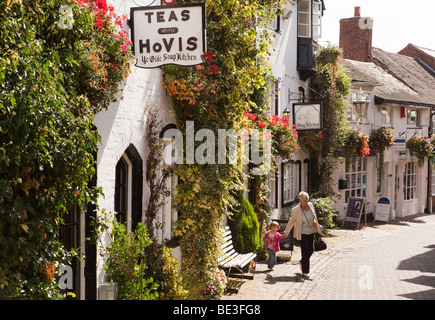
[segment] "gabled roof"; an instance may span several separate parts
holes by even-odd
[[[414,47],[415,47],[422,51],[428,55],[433,56],[431,57],[435,58],[435,50],[429,49],[430,48],[425,48],[420,46],[414,45]]]
[[[431,106],[432,103],[435,107],[435,100],[430,101],[430,100],[424,97],[381,67],[371,62],[363,62],[347,59],[343,59],[344,66],[349,69],[351,78],[355,81],[369,83],[375,85],[374,94],[378,101],[381,100],[388,103],[394,103],[412,105]]]
[[[375,63],[379,64],[383,69],[408,86],[420,95],[430,104],[435,106],[435,77],[430,74],[420,63],[413,58],[404,55],[387,52],[377,48],[372,48],[372,57]]]
[[[398,54],[405,55],[413,58],[423,66],[430,73],[435,77],[435,50],[415,45],[409,43],[406,47],[399,51]]]

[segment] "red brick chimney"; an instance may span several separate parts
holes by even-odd
[[[355,7],[354,13],[354,17],[340,20],[340,33],[339,46],[343,51],[343,58],[348,59],[366,62],[371,61],[372,35],[373,18],[361,17],[360,11],[360,7]]]

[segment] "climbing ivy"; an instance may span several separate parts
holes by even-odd
[[[244,118],[244,111],[264,112],[267,104],[255,104],[255,96],[262,96],[269,91],[268,85],[271,81],[270,70],[266,62],[271,38],[267,28],[283,1],[263,0],[215,0],[206,2],[207,22],[207,53],[201,66],[187,68],[170,66],[164,68],[164,85],[172,97],[178,129],[185,133],[187,121],[194,121],[195,130],[206,128],[212,130],[218,137],[218,129],[238,129],[247,128],[247,123]],[[207,286],[210,272],[216,269],[219,244],[218,237],[222,217],[228,213],[228,208],[236,203],[234,191],[244,189],[244,167],[240,162],[236,164],[180,164],[175,171],[179,178],[178,192],[175,198],[180,216],[176,233],[180,238],[182,254],[182,273],[191,298],[198,299]],[[190,0],[176,2],[203,2]]]
[[[346,140],[347,133],[350,129],[350,124],[345,118],[345,111],[347,106],[350,93],[350,86],[351,80],[347,70],[343,67],[342,60],[342,50],[335,46],[329,46],[320,49],[316,52],[315,57],[314,75],[311,80],[311,99],[314,101],[321,101],[323,105],[322,119],[323,123],[323,130],[320,132],[310,132],[301,134],[300,144],[302,149],[308,152],[310,156],[310,193],[322,197],[330,196],[333,194],[331,186],[333,185],[331,178],[336,166],[336,160]]]

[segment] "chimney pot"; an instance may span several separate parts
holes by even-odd
[[[354,17],[360,17],[360,10],[361,8],[357,6],[357,7],[354,8]]]

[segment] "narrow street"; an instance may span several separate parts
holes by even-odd
[[[238,294],[225,295],[222,300],[380,300],[424,300],[435,299],[435,215],[421,214],[401,219],[397,219],[388,224],[377,222],[368,223],[365,228],[363,222],[360,230],[355,230],[351,228],[332,231],[333,236],[325,239],[329,248],[322,252],[316,252],[311,259],[312,265],[310,278],[303,280],[297,263],[299,259],[299,247],[295,248],[290,261],[280,261],[273,271],[268,271],[265,263],[261,262],[257,264],[257,271],[254,280],[244,282]],[[281,255],[290,255],[282,252]]]

